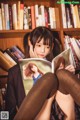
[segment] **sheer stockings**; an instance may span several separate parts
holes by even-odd
[[[29,93],[25,98],[21,106],[20,107],[20,108],[14,119],[15,120],[34,120],[34,119],[41,109],[45,101],[48,97],[53,95],[57,90],[61,90],[59,91],[65,94],[71,94],[71,95],[77,104],[80,105],[80,80],[74,75],[66,70],[60,70],[56,72],[56,75],[52,74],[53,73],[48,73],[44,75],[44,76],[40,78],[32,88]]]
[[[34,120],[34,119],[37,115],[41,109],[46,99],[57,91],[58,86],[58,82],[56,77],[55,75],[51,73],[48,73],[46,74],[38,80],[34,86],[32,88],[29,93],[24,100],[17,114],[14,119],[15,120]]]

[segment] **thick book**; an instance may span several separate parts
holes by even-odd
[[[23,59],[19,61],[20,68],[23,82],[26,93],[27,96],[27,94],[32,87],[37,81],[40,77],[43,77],[41,76],[48,72],[52,72],[52,73],[56,72],[57,69],[62,69],[70,64],[69,57],[70,53],[70,49],[68,49],[64,51],[53,59],[52,62],[48,61],[45,59],[37,58],[33,58]]]
[[[0,67],[7,71],[16,64],[14,60],[13,62],[13,59],[6,53],[5,55],[1,50],[0,52]]]
[[[13,46],[10,48],[8,48],[8,51],[12,53],[11,54],[15,57],[15,59],[19,60],[25,58],[25,56],[21,49],[17,46]]]

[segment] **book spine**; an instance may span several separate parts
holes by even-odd
[[[28,19],[29,29],[32,29],[32,25],[31,12],[31,8],[32,7],[28,6]]]
[[[12,58],[7,52],[4,52],[4,55],[11,61],[13,66],[17,64],[16,63]]]
[[[6,28],[5,24],[5,20],[4,7],[4,3],[1,3],[1,7],[2,19],[2,27],[4,31]]]
[[[53,24],[53,28],[56,28],[56,19],[55,12],[55,8],[52,8],[52,12]]]
[[[73,16],[74,28],[77,28],[78,27],[77,23],[76,12],[75,6],[72,4],[71,3],[72,14]]]
[[[17,60],[25,58],[25,55],[21,52],[23,51],[19,51],[21,50],[16,46],[12,46],[14,47],[10,48],[10,51],[12,51],[14,55],[19,59]]]
[[[14,29],[13,28],[13,24],[12,11],[12,7],[13,6],[9,5],[9,16],[10,26],[10,30]]]
[[[24,5],[24,12],[23,25],[24,30],[25,29],[29,29],[28,18],[28,10],[27,6]]]
[[[45,26],[45,17],[44,6],[43,5],[39,6],[41,7],[41,11],[42,19],[42,26]]]
[[[10,26],[9,17],[9,8],[8,4],[4,4],[4,7],[5,19],[6,30],[10,30]]]
[[[17,20],[18,29],[20,29],[20,1],[18,1],[18,10],[17,8],[18,12],[17,11],[18,15],[17,13],[18,22]]]
[[[1,7],[0,10],[0,30],[4,29],[2,27],[2,18]]]
[[[4,51],[5,52],[17,63],[18,63],[18,60],[9,49],[9,48]]]
[[[38,4],[36,4],[35,7],[35,15],[36,27],[40,26],[39,25],[39,18],[38,14],[39,16],[38,9]]]
[[[3,69],[8,70],[12,67],[15,65],[6,57],[8,56],[5,56],[0,50],[0,65]]]
[[[61,4],[62,17],[63,27],[63,28],[67,28],[67,25],[66,22],[67,24],[66,19],[66,13],[65,8],[65,4]]]
[[[32,24],[32,28],[33,30],[36,26],[35,19],[35,11],[34,6],[31,6],[31,14]]]
[[[67,28],[73,28],[72,20],[72,16],[70,6],[69,5],[65,5],[66,15],[66,20]]]
[[[17,9],[16,4],[14,4],[12,5],[12,9],[13,21],[13,28],[14,30],[18,29],[17,24]]]
[[[49,18],[48,20],[49,17],[48,14],[48,9],[45,5],[44,7],[44,11],[45,19],[45,26],[48,27]]]
[[[22,4],[24,3],[20,4],[20,20],[19,18],[20,22],[20,29],[23,29],[23,21],[24,9],[24,4]]]

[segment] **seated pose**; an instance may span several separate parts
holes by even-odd
[[[55,74],[49,73],[44,74],[41,78],[38,79],[32,88],[27,96],[26,96],[22,78],[19,65],[17,65],[15,66],[9,70],[7,87],[6,98],[6,110],[8,110],[10,115],[10,119],[12,120],[14,118],[14,120],[75,120],[76,116],[75,111],[75,102],[77,106],[80,105],[80,93],[79,95],[80,87],[80,82],[75,76],[72,72],[74,72],[75,68],[71,65],[70,65],[65,68],[60,69],[56,70]],[[50,61],[57,55],[59,54],[60,50],[59,45],[54,33],[49,28],[43,27],[36,27],[31,33],[27,33],[24,37],[24,43],[25,53],[27,58],[33,57],[46,59]],[[17,115],[16,113],[17,111]]]

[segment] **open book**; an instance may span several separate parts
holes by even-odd
[[[70,49],[68,49],[64,51],[53,59],[52,62],[50,62],[44,59],[38,58],[32,58],[24,59],[20,60],[19,65],[20,63],[20,68],[22,76],[22,78],[24,86],[26,93],[27,94],[31,88],[37,81],[41,76],[48,72],[52,72],[54,73],[57,69],[61,69],[65,67],[70,64],[69,58],[70,54]]]

